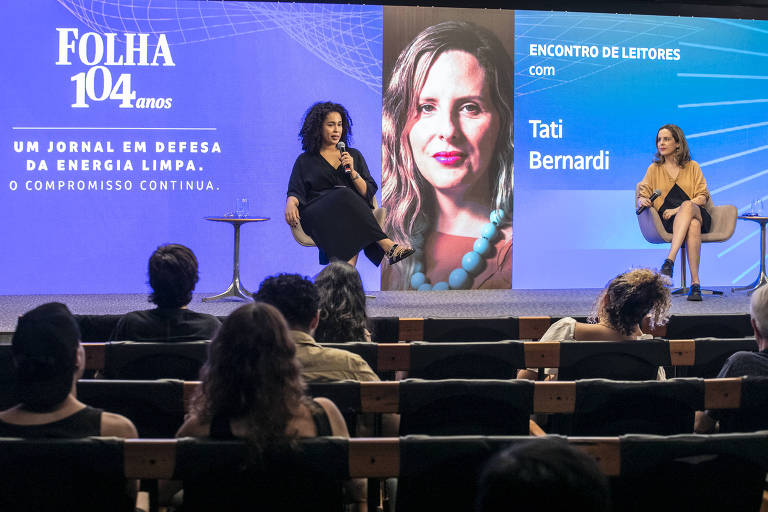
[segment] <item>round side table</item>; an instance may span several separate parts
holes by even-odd
[[[747,220],[759,223],[760,225],[760,261],[759,274],[755,281],[746,286],[732,288],[731,292],[740,291],[746,291],[750,294],[759,288],[767,284],[768,284],[768,277],[766,274],[765,257],[766,259],[766,223],[768,223],[768,217],[764,216],[746,216],[743,215],[736,217],[740,220]]]
[[[219,300],[230,297],[248,300],[252,300],[252,294],[242,287],[239,274],[239,256],[240,234],[240,226],[247,223],[260,222],[271,220],[267,217],[248,216],[243,217],[209,216],[203,219],[214,222],[223,222],[231,224],[234,229],[234,265],[232,282],[224,292],[211,297],[206,297],[201,300],[204,302],[209,302]]]

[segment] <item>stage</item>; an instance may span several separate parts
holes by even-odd
[[[368,316],[375,317],[465,318],[523,316],[585,316],[591,312],[600,289],[574,289],[550,290],[489,290],[417,292],[413,291],[377,291],[368,293],[376,298],[368,299]],[[26,311],[46,302],[56,301],[66,303],[74,314],[120,314],[135,310],[153,308],[144,294],[72,294],[68,295],[0,295],[0,332],[12,332],[15,328],[17,317]],[[688,302],[685,296],[673,296],[671,315],[686,315],[749,313],[749,296],[744,293],[730,293],[730,288],[718,288],[726,293],[722,296],[705,295],[703,302]],[[211,303],[202,303],[202,298],[216,293],[196,293],[189,309],[225,317],[243,302],[223,301]]]

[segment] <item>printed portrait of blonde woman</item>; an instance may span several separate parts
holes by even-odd
[[[394,65],[383,99],[382,201],[388,212],[386,230],[395,241],[413,248],[417,253],[397,268],[384,269],[381,289],[428,290],[510,288],[512,277],[513,105],[513,61],[497,36],[485,27],[467,21],[447,21],[424,28],[400,53]]]

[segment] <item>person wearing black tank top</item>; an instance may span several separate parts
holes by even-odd
[[[18,402],[15,406],[0,413],[0,437],[73,438],[93,436],[111,436],[135,439],[138,435],[133,423],[125,417],[90,407],[76,399],[76,384],[85,369],[85,354],[80,342],[80,333],[77,321],[66,306],[60,303],[46,303],[28,312],[19,318],[12,340],[12,354],[16,372],[15,392]]]
[[[177,433],[176,437],[202,437],[216,439],[245,439],[252,446],[260,450],[286,447],[291,440],[321,436],[350,437],[344,420],[336,404],[325,398],[308,398],[304,392],[305,386],[295,354],[297,349],[290,337],[286,323],[279,311],[271,305],[256,302],[239,307],[225,320],[210,346],[208,359],[201,371],[201,385],[193,399],[189,416]],[[362,511],[366,498],[364,482],[352,481],[347,487],[349,501],[360,504]],[[169,484],[162,494],[167,499],[178,485]],[[185,508],[196,504],[186,502]]]
[[[123,416],[87,406],[76,398],[76,384],[85,369],[85,354],[80,342],[80,331],[77,321],[66,306],[60,303],[46,303],[28,312],[19,318],[12,340],[11,349],[15,370],[14,392],[18,403],[9,409],[0,412],[0,437],[43,438],[76,438],[98,436],[137,438],[138,434],[132,422]],[[23,482],[3,483],[15,486],[13,495],[4,494],[3,510],[100,510],[104,503],[110,503],[110,510],[132,511],[136,502],[137,482],[111,478],[105,474],[102,481],[84,481],[77,479],[80,475],[75,468],[83,465],[83,461],[72,461],[72,472],[65,476],[75,481],[67,481],[64,476],[54,482],[46,476],[31,479],[25,476]]]

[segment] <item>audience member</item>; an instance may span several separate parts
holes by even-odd
[[[128,438],[139,437],[131,421],[125,417],[88,406],[76,399],[76,384],[85,369],[85,352],[80,343],[80,331],[76,320],[67,307],[60,303],[46,303],[20,316],[12,341],[12,353],[15,369],[15,393],[19,404],[0,413],[0,437],[48,438],[75,438],[93,436],[112,436]]]
[[[498,454],[491,459],[481,474],[476,501],[476,512],[505,512],[517,510],[526,511],[535,509],[558,511],[572,510],[577,511],[602,512],[610,510],[610,493],[607,479],[593,459],[562,441],[541,439],[517,445]]]
[[[750,309],[751,323],[759,352],[740,351],[733,354],[727,359],[716,378],[724,378],[748,376],[768,376],[768,286],[764,286],[753,292],[750,303]],[[710,433],[716,430],[717,422],[726,411],[698,411],[696,415],[694,431],[698,433]]]
[[[296,357],[296,346],[290,337],[286,323],[276,308],[264,303],[257,302],[241,306],[228,317],[211,343],[208,359],[201,372],[201,385],[197,394],[193,399],[191,413],[177,433],[177,437],[207,437],[215,439],[247,439],[257,449],[285,447],[294,439],[321,436],[348,436],[347,428],[339,410],[330,400],[323,398],[309,399],[304,392],[305,386]],[[357,481],[355,501],[365,501],[363,487]]]
[[[628,271],[615,277],[596,299],[595,310],[590,319],[590,323],[578,322],[570,317],[563,318],[551,325],[539,341],[562,341],[566,340],[587,341],[615,341],[645,339],[653,339],[652,335],[643,333],[640,326],[645,318],[649,317],[649,328],[666,323],[670,306],[670,293],[667,287],[668,278],[650,269],[639,268]],[[525,369],[518,372],[518,377],[534,380],[538,377],[536,369]],[[557,380],[558,368],[547,368],[546,373],[549,380]],[[664,370],[660,366],[657,377],[660,381],[665,378]]]
[[[302,366],[302,372],[305,380],[315,382],[345,380],[378,381],[378,377],[360,356],[351,352],[319,345],[313,337],[319,321],[319,306],[320,298],[317,287],[309,280],[297,274],[280,274],[266,278],[262,283],[258,291],[254,294],[254,299],[275,306],[285,318],[291,330],[290,334],[296,345],[296,355]]]
[[[361,278],[354,266],[342,261],[334,261],[329,264],[316,276],[315,281],[320,296],[319,309],[319,321],[314,335],[315,341],[324,342],[371,341],[371,333],[367,330],[366,300]]]
[[[198,280],[198,262],[192,250],[180,244],[167,244],[157,248],[150,258],[148,267],[149,283],[153,291],[148,300],[157,305],[155,309],[129,312],[119,320],[110,338],[114,340],[169,342],[207,340],[213,337],[221,323],[215,316],[192,311],[186,308],[192,299],[192,293]]]

